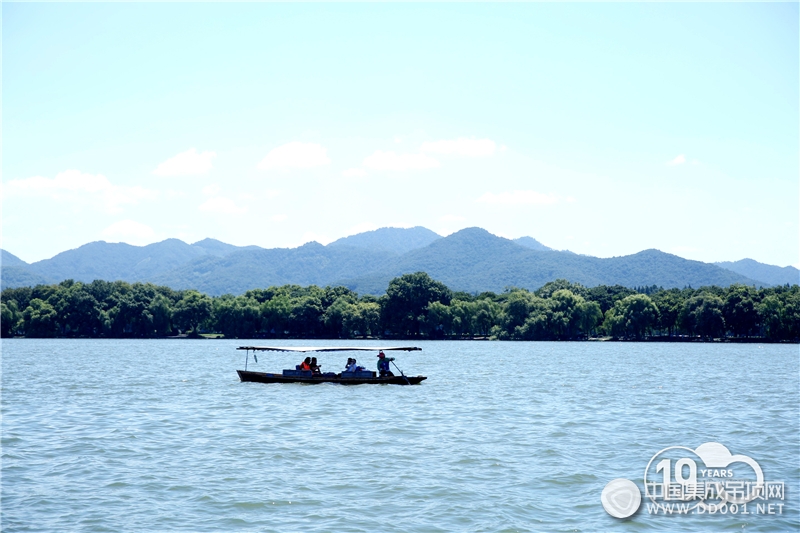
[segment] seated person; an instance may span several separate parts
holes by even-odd
[[[311,365],[311,361],[312,361],[310,357],[306,357],[302,363],[300,364],[298,368],[299,370],[308,371],[312,370]]]
[[[345,371],[348,372],[355,372],[357,371],[359,367],[357,365],[356,359],[352,358],[348,358],[347,366],[346,367]]]
[[[321,372],[320,365],[317,364],[317,360],[316,357],[312,357],[311,360],[310,364],[310,368],[313,374],[317,375],[322,373]]]

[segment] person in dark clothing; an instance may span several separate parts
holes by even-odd
[[[390,369],[390,362],[396,360],[393,357],[389,358],[386,357],[383,351],[380,351],[378,355],[378,369],[380,377],[393,377],[394,375]]]

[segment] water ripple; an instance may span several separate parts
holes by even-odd
[[[440,532],[797,530],[800,487],[800,361],[797,346],[636,344],[632,343],[539,343],[425,342],[422,354],[400,355],[406,373],[430,376],[420,387],[240,384],[235,373],[242,360],[234,348],[246,341],[2,340],[2,531],[45,531],[231,531]],[[613,519],[600,506],[600,494],[608,480],[623,477],[640,482],[646,462],[659,450],[672,445],[694,446],[714,440],[758,460],[768,479],[788,482],[785,514],[778,516],[658,517],[642,511],[627,520]],[[296,364],[288,354],[260,357],[252,369],[268,371]],[[330,355],[321,360],[330,369],[343,362]]]

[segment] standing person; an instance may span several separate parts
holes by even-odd
[[[380,377],[393,377],[394,375],[390,370],[390,362],[396,360],[393,357],[387,358],[382,350],[378,353],[378,369]]]

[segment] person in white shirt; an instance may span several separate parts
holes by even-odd
[[[345,371],[348,372],[356,372],[358,369],[356,359],[352,358],[348,358],[348,360]]]

